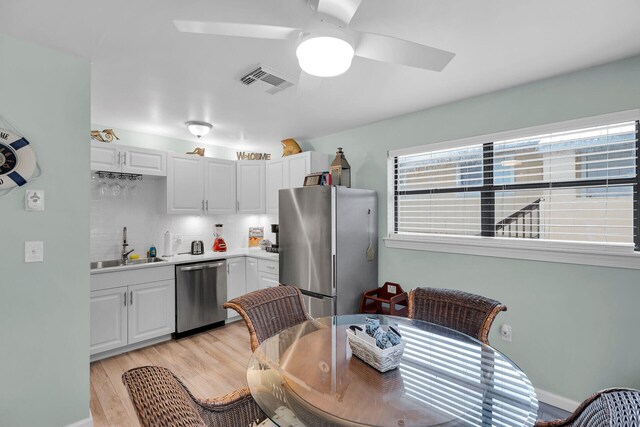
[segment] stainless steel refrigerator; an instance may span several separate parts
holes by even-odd
[[[360,297],[364,291],[378,287],[377,214],[377,195],[375,191],[333,186],[318,186],[279,190],[279,283],[298,287],[302,291],[307,309],[312,317],[318,317],[357,312]]]

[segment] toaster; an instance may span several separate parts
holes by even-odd
[[[200,255],[204,253],[204,246],[203,241],[195,240],[191,242],[191,249],[190,253],[193,255]]]

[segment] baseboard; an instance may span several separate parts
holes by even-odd
[[[172,339],[172,335],[170,334],[154,338],[138,343],[110,350],[100,353],[95,354],[90,356],[90,362],[93,362],[110,357],[156,344],[163,342],[168,341]]]
[[[88,418],[83,419],[71,424],[67,425],[67,427],[92,427],[93,423],[91,413]]]
[[[537,395],[538,401],[551,405],[569,412],[573,412],[579,406],[580,402],[574,401],[565,397],[557,395],[553,393],[540,389],[535,389]]]

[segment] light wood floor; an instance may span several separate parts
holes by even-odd
[[[90,364],[91,410],[94,427],[115,426],[140,426],[126,389],[121,380],[121,375],[126,371],[137,366],[154,365],[166,367],[179,377],[196,397],[208,398],[218,396],[246,386],[246,367],[251,353],[248,333],[244,323],[240,321],[225,326],[175,341],[170,341],[95,362]]]

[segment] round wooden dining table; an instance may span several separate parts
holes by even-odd
[[[248,385],[252,395],[260,407],[273,422],[281,427],[352,426],[533,426],[537,416],[538,404],[534,388],[523,371],[497,350],[464,334],[435,324],[399,317],[368,315],[379,319],[381,325],[391,325],[400,332],[405,348],[398,368],[381,373],[351,353],[346,330],[352,325],[364,325],[367,315],[342,315],[311,320],[292,327],[264,341],[250,358],[247,370]]]

